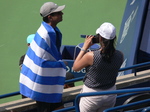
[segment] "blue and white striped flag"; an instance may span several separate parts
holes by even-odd
[[[57,49],[56,44],[56,34],[54,30],[51,26],[44,22],[43,21],[35,36],[33,41],[31,43],[30,47],[29,47],[25,57],[20,75],[20,92],[21,94],[30,98],[34,100],[43,102],[54,103],[60,102],[62,98],[62,94],[64,86],[66,71],[66,67],[64,63],[62,62],[60,53]],[[60,32],[58,28],[55,29]],[[61,32],[60,34],[59,33],[61,39]]]

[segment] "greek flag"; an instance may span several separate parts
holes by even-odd
[[[60,53],[57,49],[56,44],[56,33],[52,27],[43,21],[41,25],[39,28],[36,33],[33,41],[32,41],[30,46],[27,51],[20,74],[20,81],[19,79],[20,85],[20,92],[21,94],[30,98],[34,100],[43,102],[54,103],[60,102],[62,98],[62,94],[64,86],[66,71],[66,67],[64,63],[62,62]],[[57,26],[55,30],[59,31],[59,36],[61,39],[61,34]]]

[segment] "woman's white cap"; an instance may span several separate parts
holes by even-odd
[[[112,23],[105,22],[96,30],[96,34],[98,34],[102,36],[104,38],[110,40],[114,39],[116,35],[116,27],[115,29],[114,25],[110,24]]]

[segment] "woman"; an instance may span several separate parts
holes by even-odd
[[[116,90],[116,85],[115,87],[116,80],[117,74],[118,76],[118,71],[120,68],[123,62],[123,54],[119,51],[115,49],[114,45],[116,37],[116,29],[111,23],[105,22],[96,30],[96,36],[87,36],[85,40],[84,44],[74,63],[73,68],[74,71],[78,71],[85,67],[86,67],[86,74],[83,80],[84,84],[82,89],[82,93],[89,92],[95,92],[112,90]],[[114,106],[116,101],[116,95],[104,95],[102,96],[82,97],[80,101],[80,112],[101,112],[106,109]],[[101,46],[101,48],[99,50],[95,51],[87,52],[87,50],[92,44],[93,46],[92,39],[96,37],[97,37]]]

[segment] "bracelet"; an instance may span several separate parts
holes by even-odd
[[[81,51],[87,52],[87,50],[86,50],[82,48],[81,47]]]

